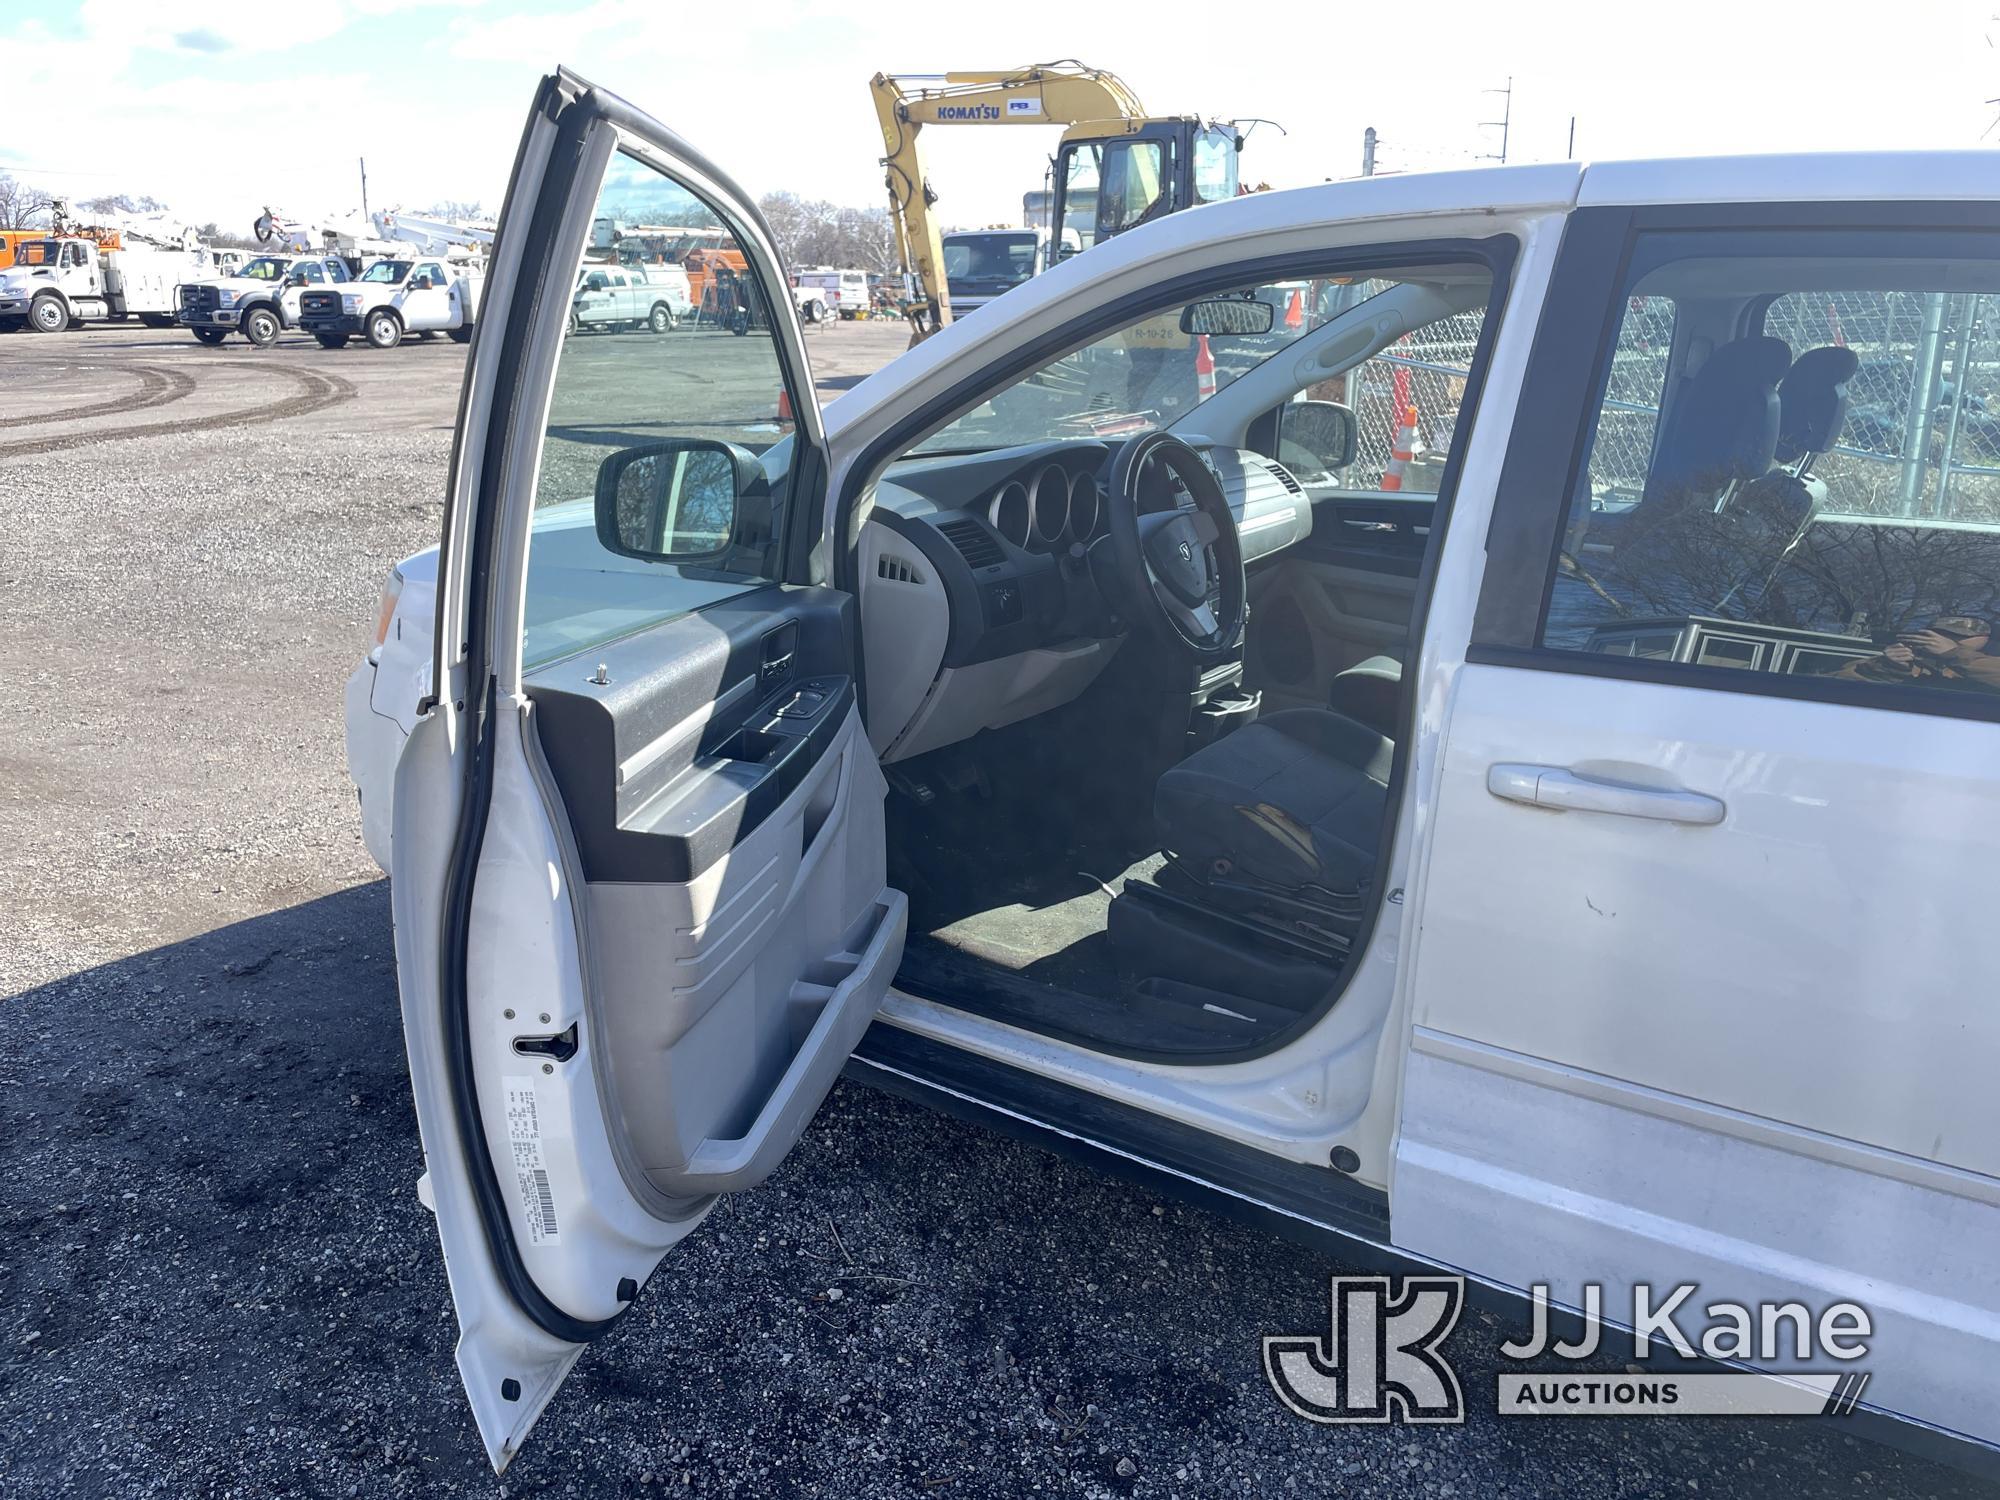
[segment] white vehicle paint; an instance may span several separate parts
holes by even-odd
[[[135,316],[164,324],[170,323],[178,305],[177,288],[183,283],[210,279],[215,272],[205,249],[143,248],[103,249],[94,238],[53,235],[16,245],[14,265],[0,272],[0,323],[43,333],[61,331],[76,322]]]
[[[305,289],[300,295],[297,325],[329,348],[341,347],[352,338],[361,337],[377,348],[395,348],[405,333],[448,333],[454,341],[469,342],[478,313],[483,277],[474,271],[449,268],[442,259],[386,259],[375,262],[356,278],[335,288]]]
[[[231,332],[241,332],[248,341],[261,347],[275,342],[281,330],[297,326],[301,294],[309,288],[344,284],[354,279],[345,261],[337,256],[256,256],[232,274],[211,281],[182,283],[175,320],[205,342],[218,343]]]
[[[555,682],[522,669],[522,556],[558,534],[585,540],[582,502],[532,513],[530,473],[565,311],[535,304],[525,240],[503,234],[494,267],[495,315],[526,318],[522,406],[500,405],[502,339],[475,350],[442,578],[435,549],[403,564],[383,639],[349,685],[349,747],[372,851],[394,872],[398,959],[430,1186],[462,1328],[459,1362],[491,1459],[504,1466],[579,1353],[714,1201],[767,1171],[879,1001],[858,1074],[1055,1132],[1505,1289],[1543,1282],[1572,1307],[1592,1280],[1620,1307],[1635,1284],[1692,1281],[1732,1301],[1855,1299],[1874,1315],[1866,1409],[1990,1449],[2000,1441],[1985,1383],[2000,1343],[2000,1298],[1986,1249],[2000,1232],[1994,951],[1978,942],[2000,816],[2000,717],[1975,697],[1929,698],[1550,646],[1539,606],[1567,487],[1531,466],[1569,463],[1607,321],[1627,316],[1624,263],[1696,233],[1717,247],[1675,294],[1691,311],[1661,365],[1697,378],[1722,342],[1700,320],[1741,310],[1729,288],[1767,264],[1809,289],[1855,273],[1842,224],[1898,236],[1892,274],[1958,253],[1935,226],[1965,219],[1990,237],[2000,164],[1973,153],[1553,166],[1392,178],[1257,195],[1178,214],[1062,263],[1018,290],[1012,318],[952,324],[821,412],[807,405],[791,443],[825,449],[829,496],[882,486],[884,465],[983,399],[1027,351],[1077,349],[1114,307],[1174,306],[1252,265],[1372,266],[1491,253],[1505,269],[1457,427],[1448,490],[1429,520],[1399,727],[1403,758],[1373,886],[1380,894],[1333,1003],[1259,1052],[1196,1063],[1118,1054],[977,1013],[974,1002],[883,991],[902,946],[902,898],[882,882],[879,746],[903,728],[829,719],[823,758],[726,856],[691,875],[593,875],[575,798],[598,797],[547,724],[615,710],[623,685],[692,662],[708,690],[616,751],[620,783],[709,740],[801,645],[780,640],[736,683],[734,625],[690,594],[687,615],[572,658]],[[635,1159],[615,1039],[666,963],[750,1053],[771,1042],[756,1017],[792,1002],[816,1017],[745,1094],[749,1134]],[[732,216],[766,277],[777,269],[746,202],[629,106],[565,75],[548,81],[525,134],[509,211],[556,192],[581,205],[615,149],[668,174]],[[1176,433],[1241,452],[1271,409],[1468,306],[1451,289],[1359,303],[1189,410]],[[892,679],[943,627],[876,581],[922,589],[891,540],[865,541],[858,614],[903,622],[869,664],[872,700],[916,706]],[[739,1075],[710,1059],[662,1085],[697,1120]],[[704,948],[708,923],[805,899],[750,944]],[[1327,494],[1326,520],[1381,529],[1382,497]],[[690,763],[682,796],[755,769],[721,751]],[[485,1162],[533,1160],[562,1226],[554,1235],[521,1181]],[[1217,1154],[1193,1163],[1147,1131],[1156,1121],[1199,1132]],[[579,214],[537,257],[575,264],[590,222]],[[1087,1127],[1021,1080],[1097,1099]],[[582,186],[550,165],[562,128],[580,140]],[[479,531],[495,543],[492,591],[468,571]],[[772,335],[788,370],[805,369],[796,320]],[[500,474],[482,473],[489,424],[511,434]],[[821,546],[846,534],[843,506],[827,504]],[[1293,1197],[1284,1171],[1324,1185]]]
[[[802,314],[812,318],[812,308],[816,306],[845,320],[852,320],[866,313],[871,305],[867,273],[858,269],[814,266],[796,268],[791,277]]]
[[[588,264],[580,269],[572,303],[575,328],[647,329],[662,333],[670,331],[693,310],[688,277],[679,266],[645,267]]]

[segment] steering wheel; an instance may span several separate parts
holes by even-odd
[[[1112,456],[1106,490],[1108,568],[1103,579],[1122,615],[1153,630],[1206,667],[1232,658],[1240,644],[1247,616],[1245,576],[1237,524],[1219,481],[1191,446],[1164,430],[1128,439]],[[1171,510],[1144,510],[1141,490],[1153,485],[1165,492],[1175,478],[1188,497]]]

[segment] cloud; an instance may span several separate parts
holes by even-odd
[[[171,39],[174,45],[182,50],[211,55],[221,54],[230,50],[232,45],[228,39],[208,28],[197,28],[173,34]]]

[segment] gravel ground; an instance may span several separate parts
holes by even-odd
[[[433,1230],[412,1189],[421,1167],[397,1016],[385,887],[363,850],[340,752],[340,687],[365,637],[386,565],[434,537],[461,354],[442,342],[381,354],[200,349],[178,336],[94,332],[58,340],[0,339],[0,368],[39,396],[0,414],[0,641],[12,719],[0,751],[0,1004],[12,1044],[0,1060],[0,1134],[12,1156],[0,1188],[0,1496],[333,1494],[1308,1495],[1993,1495],[1965,1477],[1856,1440],[1833,1423],[1504,1422],[1481,1410],[1501,1329],[1471,1316],[1451,1346],[1475,1410],[1460,1430],[1317,1429],[1283,1413],[1257,1374],[1258,1335],[1322,1326],[1330,1257],[867,1090],[842,1085],[771,1185],[719,1209],[566,1384],[504,1482],[488,1472],[451,1362],[455,1327]],[[279,422],[197,422],[299,397],[309,382],[259,376],[288,364],[344,384],[347,393]],[[77,426],[47,417],[126,394],[154,403],[92,421],[177,430],[71,446]],[[842,328],[821,334],[822,373],[883,356],[889,331]],[[130,372],[137,364],[193,374],[189,390]]]

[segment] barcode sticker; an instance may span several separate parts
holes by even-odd
[[[517,1185],[517,1196],[529,1243],[537,1245],[557,1242],[559,1234],[553,1191],[543,1153],[543,1126],[535,1082],[530,1076],[515,1076],[505,1079],[505,1105],[513,1171]]]

